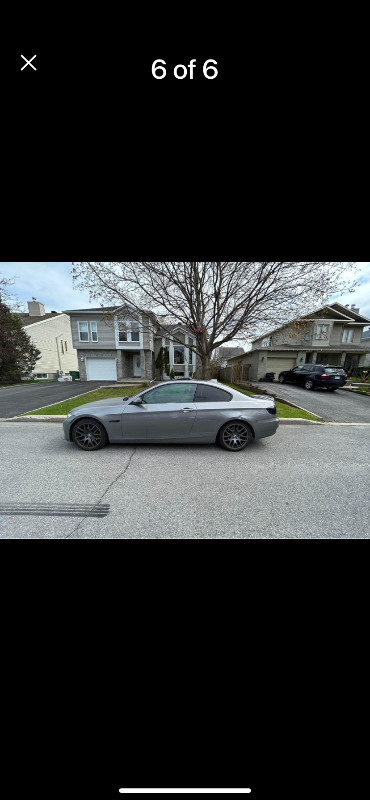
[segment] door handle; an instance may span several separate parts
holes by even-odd
[[[183,410],[182,408],[183,413],[187,413],[192,411],[195,409],[189,408],[184,408]]]

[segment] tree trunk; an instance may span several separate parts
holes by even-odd
[[[206,381],[210,380],[211,376],[211,372],[210,357],[208,356],[203,356],[201,359],[201,380],[206,380]]]

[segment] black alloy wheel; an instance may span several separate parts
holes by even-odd
[[[81,449],[88,451],[95,451],[101,449],[107,444],[108,438],[105,429],[101,423],[95,420],[84,419],[77,423],[75,425],[72,431],[72,441]]]
[[[250,442],[252,438],[252,433],[248,426],[242,422],[234,422],[228,423],[221,429],[219,436],[219,442],[222,448],[234,452],[242,451]]]
[[[283,384],[284,382],[285,384],[285,376],[281,375],[280,374],[278,381],[279,379],[279,382]]]
[[[308,390],[313,390],[314,388],[314,384],[313,380],[309,379],[307,379],[304,384],[305,388]]]

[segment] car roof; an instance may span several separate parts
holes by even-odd
[[[172,385],[178,383],[182,384],[185,382],[198,384],[213,385],[217,385],[223,387],[224,385],[215,380],[203,381],[205,380],[189,379],[186,378],[182,379],[177,379],[157,383],[156,386],[161,385]],[[224,387],[229,389],[231,387]]]

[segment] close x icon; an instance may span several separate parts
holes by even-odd
[[[21,53],[21,57],[26,63],[21,67],[21,71],[22,71],[28,67],[28,66],[34,70],[35,71],[37,70],[36,66],[32,63],[37,56],[37,54],[36,54],[32,57],[29,59],[28,59],[23,55]]]

